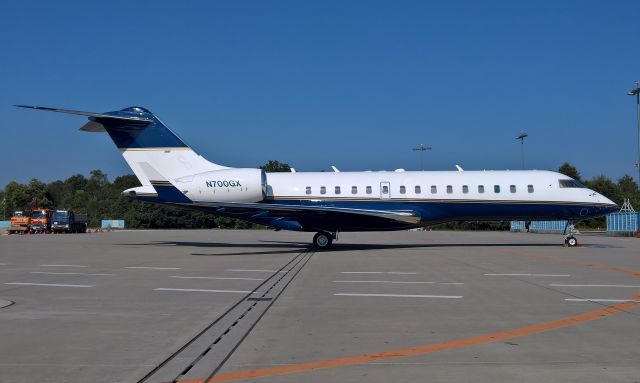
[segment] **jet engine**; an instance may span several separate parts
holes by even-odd
[[[188,189],[187,197],[195,201],[222,202],[261,202],[266,196],[267,184],[265,172],[260,169],[244,168],[230,168],[232,169],[217,170],[180,178],[176,179],[176,185],[180,190]]]

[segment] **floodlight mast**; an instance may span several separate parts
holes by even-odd
[[[522,167],[523,171],[525,169],[524,150],[524,138],[528,137],[528,135],[526,132],[522,131],[516,139],[517,140],[521,140],[521,157]]]
[[[638,156],[636,166],[638,170],[638,176],[637,181],[640,186],[640,80],[635,80],[636,87],[627,93],[627,95],[632,96],[636,96],[637,118],[638,142],[637,152]]]
[[[432,149],[432,147],[423,145],[424,144],[420,144],[418,147],[412,148],[412,151],[417,151],[421,152],[420,155],[420,166],[421,170],[424,170],[423,160],[424,158],[424,153],[427,151]]]

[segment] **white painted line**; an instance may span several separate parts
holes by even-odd
[[[341,272],[341,274],[385,274],[406,275],[416,275],[421,273],[415,272],[393,272],[373,271],[349,271],[347,272]]]
[[[347,296],[370,297],[394,297],[417,298],[429,298],[452,299],[458,299],[463,298],[463,296],[443,295],[415,295],[393,294],[367,294],[345,293],[335,293],[334,296]]]
[[[587,284],[583,285],[575,284],[549,284],[549,286],[560,287],[603,287],[624,288],[640,288],[640,285],[609,285]]]
[[[457,282],[442,282],[420,281],[388,281],[366,280],[335,280],[332,282],[339,283],[378,283],[401,284],[432,284],[455,285],[461,285],[465,283]]]
[[[71,272],[47,272],[33,271],[32,274],[36,274],[57,275],[76,275],[97,276],[112,276],[115,274],[99,273],[91,273]]]
[[[183,268],[179,267],[161,267],[143,266],[132,266],[128,267],[125,267],[125,269],[141,269],[160,270],[179,270]]]
[[[70,267],[85,268],[90,266],[80,265],[76,265],[58,264],[43,264],[38,266],[43,267]]]
[[[256,269],[225,269],[225,271],[240,272],[268,272],[273,273],[278,272],[278,270],[274,270]],[[279,271],[282,272],[286,272],[284,271]]]
[[[483,274],[486,276],[522,276],[543,277],[570,277],[570,275],[566,274],[540,274],[520,273],[508,273],[504,274]]]
[[[10,283],[5,283],[3,284],[10,285],[35,286],[54,287],[69,287],[84,288],[88,288],[96,286],[94,285],[83,285],[61,284],[54,284],[32,283],[12,282]]]
[[[640,300],[617,299],[584,299],[568,298],[564,300],[566,301],[577,302],[602,302],[621,303],[640,303]]]
[[[246,294],[251,293],[251,291],[237,290],[223,290],[201,289],[190,289],[170,288],[155,288],[154,291],[170,291],[191,292],[202,292],[223,293],[239,293]]]
[[[230,277],[218,277],[196,276],[170,276],[170,278],[191,279],[197,279],[218,280],[238,280],[259,281],[264,281],[264,279],[258,278],[252,278]]]

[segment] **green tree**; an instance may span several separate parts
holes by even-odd
[[[266,172],[289,172],[291,171],[291,167],[286,163],[282,163],[276,160],[270,160],[265,164],[259,167]]]
[[[576,180],[581,181],[581,176],[579,172],[576,167],[575,167],[568,162],[565,162],[559,167],[558,172],[568,176]]]
[[[32,198],[29,194],[27,186],[16,182],[12,181],[5,186],[5,192],[6,204],[9,215],[10,214],[17,210],[22,210],[27,209],[32,199]]]
[[[631,176],[625,174],[623,177],[618,180],[618,188],[622,198],[628,198],[633,206],[636,208],[640,208],[640,190],[638,189],[638,185]]]

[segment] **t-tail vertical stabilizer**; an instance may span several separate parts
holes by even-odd
[[[140,107],[130,107],[117,111],[102,113],[95,113],[45,107],[21,105],[16,106],[26,108],[86,116],[90,120],[80,130],[91,132],[107,132],[143,186],[148,187],[151,183],[141,164],[145,163],[160,172],[166,179],[174,179],[190,175],[230,168],[209,162],[186,144],[174,133],[156,116],[147,109]]]

